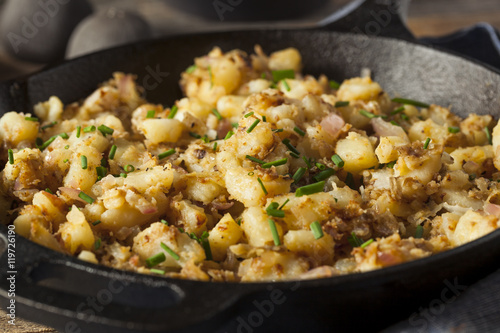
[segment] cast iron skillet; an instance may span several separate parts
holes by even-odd
[[[379,329],[408,315],[420,305],[441,294],[450,283],[464,285],[495,269],[500,251],[500,231],[496,231],[480,239],[453,250],[424,259],[372,272],[308,281],[253,284],[211,283],[170,279],[125,272],[82,262],[39,246],[21,237],[16,237],[15,269],[8,269],[7,228],[1,225],[0,289],[1,303],[4,309],[9,303],[10,276],[15,275],[16,315],[52,326],[64,332],[208,332],[305,331],[354,331]],[[274,30],[227,32],[179,36],[120,47],[67,62],[22,80],[6,82],[0,88],[0,109],[2,113],[11,110],[30,110],[34,103],[46,100],[53,94],[58,95],[65,104],[85,97],[116,71],[136,73],[140,84],[146,87],[148,100],[169,105],[181,95],[177,84],[180,72],[190,65],[194,57],[205,54],[216,44],[224,50],[239,48],[250,52],[255,44],[260,44],[268,53],[292,45],[302,52],[305,73],[325,74],[338,80],[359,75],[361,68],[370,67],[374,77],[388,93],[442,105],[453,105],[453,110],[463,116],[471,112],[482,114],[500,111],[500,74],[484,65],[447,53],[419,45],[401,22],[392,3],[378,4],[371,0],[360,0],[333,17],[320,28],[305,30]]]

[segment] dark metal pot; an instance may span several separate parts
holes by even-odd
[[[223,332],[304,332],[377,330],[407,316],[421,304],[427,302],[449,284],[467,284],[495,269],[500,255],[500,231],[496,231],[471,243],[431,257],[376,271],[324,279],[293,282],[236,284],[189,281],[142,275],[90,264],[39,246],[21,237],[15,237],[15,268],[8,268],[7,227],[0,226],[0,302],[4,309],[9,304],[10,275],[15,277],[16,315],[55,327],[64,332]],[[250,52],[255,44],[259,44],[268,52],[291,46],[301,50],[305,73],[317,74],[324,73],[337,80],[358,76],[361,68],[370,67],[374,78],[389,93],[443,105],[453,105],[453,110],[462,116],[474,111],[479,114],[496,113],[500,110],[500,73],[486,65],[421,45],[414,40],[396,15],[398,2],[379,4],[372,0],[359,0],[335,15],[321,27],[305,30],[269,30],[224,32],[188,35],[138,43],[101,52],[67,62],[22,80],[11,81],[0,84],[0,112],[30,110],[35,103],[46,100],[53,94],[58,95],[64,103],[75,101],[91,93],[99,83],[108,79],[114,71],[137,73],[140,84],[145,87],[149,101],[169,105],[182,95],[177,82],[181,72],[191,64],[194,57],[205,54],[216,44],[224,50],[239,48]]]

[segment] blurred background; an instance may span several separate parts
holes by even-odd
[[[51,64],[97,50],[144,39],[165,36],[184,32],[265,27],[304,27],[314,25],[349,2],[349,0],[318,0],[296,1],[296,5],[290,7],[290,0],[251,0],[212,0],[58,0],[0,0],[0,81],[28,74]],[[434,37],[447,35],[481,22],[486,22],[500,30],[500,1],[496,0],[402,0],[401,14],[416,37]]]

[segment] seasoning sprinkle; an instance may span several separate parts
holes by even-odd
[[[268,219],[268,222],[269,226],[273,239],[275,245],[278,246],[281,244],[278,231],[275,223],[274,220],[270,219]]]
[[[268,195],[268,192],[263,183],[260,177],[257,178],[257,179],[265,195]]]
[[[112,160],[113,160],[117,149],[117,146],[116,145],[112,145],[111,150],[110,148],[109,159]]]
[[[175,105],[173,105],[170,110],[169,115],[168,113],[167,119],[173,119],[175,116],[178,110],[178,107]]]
[[[260,119],[256,119],[249,128],[248,128],[246,132],[249,133],[251,133],[256,126],[258,125],[261,120]]]
[[[318,221],[314,221],[314,222],[310,224],[310,228],[315,238],[315,239],[319,239],[323,237],[324,236],[322,228]]]
[[[293,130],[301,136],[305,136],[306,133],[296,126],[295,126]]]
[[[169,247],[165,243],[161,242],[161,247],[173,258],[178,261],[180,258],[178,254],[176,253]]]
[[[344,163],[345,164],[342,158],[337,154],[336,154],[332,156],[331,159],[335,164],[336,166],[340,168],[344,167]]]
[[[320,192],[322,192],[324,188],[325,182],[326,181],[322,181],[315,183],[311,184],[301,187],[296,190],[295,195],[296,197],[300,197],[304,195],[308,195]]]
[[[10,164],[14,164],[14,158],[13,151],[12,149],[8,149],[8,156],[9,162]]]

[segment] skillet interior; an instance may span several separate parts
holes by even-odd
[[[414,305],[427,299],[433,292],[443,289],[443,280],[458,277],[463,284],[478,274],[486,272],[500,252],[499,231],[461,248],[426,259],[383,270],[359,275],[303,282],[298,290],[290,290],[295,285],[283,283],[215,286],[211,284],[146,277],[128,273],[118,278],[109,276],[117,273],[111,269],[69,260],[21,239],[17,242],[24,247],[25,273],[19,274],[19,313],[29,313],[32,317],[63,330],[88,291],[95,294],[107,279],[127,279],[134,282],[130,288],[144,292],[153,289],[153,293],[164,287],[164,297],[173,301],[155,306],[135,307],[129,304],[110,303],[96,317],[86,316],[89,321],[81,324],[95,332],[112,332],[111,327],[95,326],[99,323],[124,328],[128,319],[138,324],[130,327],[138,331],[180,328],[199,320],[209,320],[215,326],[233,316],[234,329],[238,327],[237,315],[243,318],[255,310],[254,300],[263,301],[269,298],[269,288],[279,288],[286,292],[287,300],[282,306],[275,306],[271,320],[284,328],[307,324],[310,330],[332,327],[355,331],[364,328],[376,329],[395,321],[414,309]],[[33,104],[46,100],[52,95],[58,95],[64,103],[75,101],[91,93],[99,83],[108,79],[114,71],[137,73],[139,84],[150,86],[146,96],[150,101],[169,105],[180,96],[178,81],[180,73],[191,64],[194,57],[205,54],[214,46],[220,46],[224,50],[239,48],[249,52],[259,43],[267,53],[292,45],[300,50],[305,66],[302,72],[317,75],[324,73],[337,80],[357,76],[363,67],[371,68],[374,79],[391,95],[399,95],[441,105],[453,105],[453,111],[463,116],[471,112],[498,114],[500,107],[500,97],[497,92],[500,85],[500,77],[496,72],[458,57],[406,42],[378,37],[370,39],[359,35],[317,31],[247,31],[184,36],[126,46],[84,57],[30,77],[27,81],[16,86],[5,84],[0,91],[0,112],[30,110]],[[54,292],[54,285],[36,286],[36,281],[45,281],[53,276],[54,272],[73,282],[73,289],[81,288],[80,292],[70,296],[63,287]],[[214,316],[235,299],[249,292],[258,292],[244,298],[223,316]],[[184,293],[186,298],[182,309],[172,307]],[[55,306],[41,311],[32,300]],[[169,72],[168,76],[159,75],[155,78],[154,72]],[[3,278],[0,287],[6,291],[6,282]],[[141,298],[140,292],[129,297]]]

